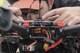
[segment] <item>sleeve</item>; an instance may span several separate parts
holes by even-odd
[[[5,0],[0,0],[0,7],[3,5],[4,1]]]
[[[80,6],[80,0],[66,0],[64,3],[64,0],[63,1],[63,6]]]
[[[9,2],[6,0],[4,0],[3,7],[7,8],[11,6]]]

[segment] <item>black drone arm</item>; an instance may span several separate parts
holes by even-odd
[[[62,32],[68,33],[75,32],[79,32],[80,30],[80,24],[76,25],[73,25],[68,27],[64,27],[62,30]]]

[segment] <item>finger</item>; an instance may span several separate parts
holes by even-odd
[[[52,10],[50,11],[44,15],[42,17],[43,20],[46,20],[47,18],[55,15],[55,11],[57,10]]]
[[[18,16],[13,15],[12,17],[13,21],[15,21],[17,23],[21,21],[25,21],[19,17],[18,19]]]
[[[18,16],[18,17],[20,21],[24,21],[24,19],[20,16]]]
[[[73,21],[71,20],[76,18],[74,17],[80,15],[78,13],[74,14],[70,13],[72,14],[68,14],[70,15],[66,17],[62,22],[66,25],[71,21]]]
[[[63,22],[63,20],[67,19],[68,16],[70,16],[70,13],[66,11],[62,13],[54,22],[54,23],[59,22]]]
[[[46,19],[49,21],[53,21],[58,17],[60,16],[58,15],[53,16]]]
[[[54,9],[50,11],[44,15],[42,17],[43,20],[45,20],[49,17],[51,17],[57,15],[62,14],[62,12],[63,12],[67,9],[61,8],[57,8],[59,9]]]
[[[67,23],[73,20],[72,19],[74,18],[74,15],[72,16],[65,17],[67,18],[62,21],[64,24],[65,25],[69,24]]]
[[[15,16],[13,15],[12,17],[13,21],[18,22],[19,22],[19,19]]]
[[[66,19],[70,16],[71,17],[73,17],[79,14],[77,11],[73,11],[68,9],[69,10],[64,11],[61,15],[62,16],[59,16],[57,20],[54,22],[58,21],[62,21]]]
[[[21,16],[22,14],[21,10],[19,8],[15,7],[9,7],[14,14],[18,16]]]
[[[71,26],[69,25],[74,25],[78,23],[80,23],[80,16],[76,16],[76,17],[72,19],[73,20],[69,22],[68,25]]]

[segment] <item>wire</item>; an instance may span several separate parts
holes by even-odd
[[[34,3],[36,0],[33,0],[32,4],[30,6],[29,13],[27,15],[28,20],[32,19],[31,18],[31,8]],[[29,18],[29,16],[30,16],[30,17]]]
[[[50,39],[50,36],[48,32],[46,30],[45,32],[47,36],[47,39]]]
[[[41,0],[39,0],[39,17],[37,18],[41,19]]]
[[[59,45],[62,41],[62,39],[60,39],[54,43],[46,49],[45,50],[46,52],[53,48],[54,48]]]
[[[49,30],[48,33],[50,37],[51,40],[51,34]]]

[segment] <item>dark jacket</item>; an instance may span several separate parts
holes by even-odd
[[[8,0],[9,3],[12,4],[17,1],[19,0]]]
[[[53,7],[54,8],[64,7],[71,6],[80,6],[80,0],[55,0]]]
[[[80,0],[55,0],[54,5],[53,3],[53,8],[56,8],[68,6],[79,6],[80,4]],[[19,0],[7,0],[11,3],[9,4],[12,4],[17,1]]]

